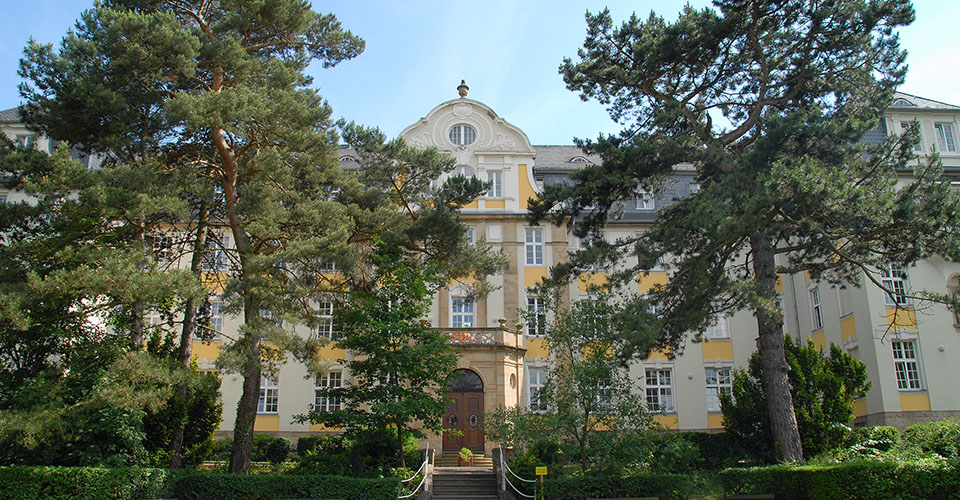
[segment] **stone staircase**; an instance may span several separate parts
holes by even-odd
[[[497,481],[493,472],[482,468],[475,467],[458,469],[440,468],[434,470],[433,479],[432,500],[497,500]]]
[[[434,467],[451,468],[458,468],[458,455],[455,453],[445,453],[435,459]],[[493,459],[484,455],[475,454],[473,458],[473,468],[483,468],[492,469],[493,465]]]

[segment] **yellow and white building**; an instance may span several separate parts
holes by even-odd
[[[443,102],[400,133],[409,144],[421,147],[433,146],[457,159],[456,172],[493,182],[490,191],[464,208],[461,214],[474,239],[501,248],[510,265],[501,276],[490,277],[497,289],[482,300],[470,300],[469,283],[454,283],[437,293],[429,317],[432,326],[447,331],[459,353],[458,376],[445,424],[465,430],[463,437],[432,437],[431,447],[457,451],[462,446],[489,452],[496,443],[486,442],[478,428],[485,413],[498,406],[537,405],[536,392],[548,375],[549,351],[536,325],[517,327],[523,320],[522,311],[536,312],[543,302],[529,290],[581,244],[566,226],[532,226],[525,221],[528,199],[537,196],[545,184],[563,181],[574,170],[600,160],[572,146],[534,146],[524,132],[483,103],[466,97],[464,91],[461,98]],[[809,338],[822,348],[834,342],[866,364],[873,387],[867,397],[856,402],[856,424],[904,424],[960,414],[960,365],[954,362],[960,350],[960,320],[941,305],[920,309],[903,302],[895,318],[891,301],[875,286],[838,288],[809,281],[803,274],[781,276],[778,286],[784,307],[785,333],[804,342]],[[706,333],[702,343],[688,343],[681,356],[671,360],[658,353],[630,368],[649,404],[664,410],[657,419],[670,430],[721,430],[718,393],[731,390],[731,369],[744,366],[756,346],[756,321],[751,312],[743,311],[718,320]],[[324,409],[337,409],[338,402],[316,397],[316,388],[345,383],[351,377],[341,362],[351,354],[330,343],[323,353],[331,368],[321,379],[309,378],[304,366],[291,361],[283,365],[276,379],[264,378],[255,430],[293,437],[334,430],[293,422],[292,416],[308,412],[312,404]],[[898,133],[902,123],[920,120],[923,140],[916,153],[940,152],[949,178],[960,180],[960,108],[900,93],[881,125],[864,139],[878,141],[885,133]],[[698,189],[693,170],[680,165],[661,192],[627,202],[623,216],[609,223],[604,237],[611,241],[640,232],[654,220],[658,209]],[[889,269],[884,278],[892,286],[955,293],[960,289],[960,264],[934,258],[907,269]],[[242,379],[238,374],[223,374],[224,432],[232,432]],[[194,351],[202,369],[213,369],[223,340],[195,344]],[[0,111],[0,129],[25,144],[31,135],[17,123],[15,111]],[[603,283],[603,274],[589,274],[567,287],[570,301],[585,298],[589,283]],[[237,332],[241,318],[222,315],[214,302],[212,326],[226,332]],[[635,283],[637,294],[669,279],[667,272],[655,270]],[[331,316],[318,333],[296,326],[302,336],[318,334],[334,340],[341,334]],[[342,148],[340,162],[347,169],[355,159],[348,148]],[[19,196],[0,190],[0,201]],[[34,144],[50,148],[41,137]]]

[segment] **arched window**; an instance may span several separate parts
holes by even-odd
[[[474,371],[467,369],[458,369],[451,373],[446,382],[446,387],[448,392],[483,392],[483,384],[479,375]]]
[[[464,146],[469,145],[475,142],[477,137],[477,133],[475,128],[469,125],[463,124],[452,127],[448,133],[448,137],[451,143],[458,146]]]
[[[464,165],[460,165],[462,166],[457,166],[453,172],[453,176],[460,175],[467,178],[472,178],[476,176],[476,172],[472,167]]]

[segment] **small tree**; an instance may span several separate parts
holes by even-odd
[[[605,293],[592,300],[577,302],[558,312],[555,319],[547,325],[546,336],[552,358],[547,382],[536,395],[541,410],[534,411],[517,408],[496,410],[489,418],[485,431],[490,438],[528,447],[542,438],[559,442],[565,453],[578,461],[582,473],[602,465],[603,459],[612,450],[651,426],[651,418],[626,365],[616,356],[619,347],[612,332],[619,328],[619,320]]]
[[[813,456],[838,446],[845,436],[846,426],[853,417],[853,400],[865,396],[871,385],[868,381],[864,363],[853,358],[832,343],[827,357],[809,340],[806,345],[796,345],[788,335],[785,339],[786,358],[790,367],[789,380],[805,456]],[[778,455],[772,438],[762,381],[763,364],[759,352],[753,352],[747,370],[734,370],[733,396],[720,394],[724,428],[738,440],[743,447],[757,458],[767,461],[774,461]]]
[[[406,432],[421,432],[408,429],[411,423],[419,421],[421,428],[441,433],[441,422],[447,404],[443,397],[445,376],[456,367],[456,355],[448,344],[446,335],[430,328],[424,318],[429,314],[430,298],[443,283],[438,265],[430,259],[417,259],[416,255],[395,244],[379,242],[374,245],[375,254],[372,259],[374,274],[369,287],[345,293],[343,306],[338,314],[345,337],[337,343],[339,347],[350,350],[355,356],[344,362],[353,379],[342,387],[322,389],[323,397],[341,400],[345,409],[328,413],[315,408],[307,417],[313,423],[346,427],[348,431],[370,427],[377,428],[396,427],[397,451],[402,466],[406,466],[403,454],[403,439]]]

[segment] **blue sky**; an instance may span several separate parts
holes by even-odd
[[[379,127],[389,136],[394,136],[442,102],[457,97],[456,87],[463,78],[471,88],[469,97],[489,104],[501,117],[525,130],[533,144],[571,144],[573,137],[594,137],[599,133],[619,130],[599,104],[582,102],[577,95],[567,90],[556,70],[563,57],[574,57],[585,36],[584,12],[609,7],[616,21],[635,11],[644,16],[652,9],[669,19],[675,18],[685,1],[625,1],[495,0],[479,1],[445,0],[336,0],[314,3],[315,10],[335,13],[346,28],[367,40],[365,53],[334,68],[314,70],[315,84],[333,107],[336,116]],[[960,105],[960,41],[956,27],[960,17],[960,0],[916,0],[917,22],[901,31],[902,43],[909,53],[910,72],[902,91]],[[0,23],[0,110],[19,104],[17,69],[22,49],[30,35],[44,43],[57,43],[82,10],[92,6],[92,0],[4,1]],[[709,4],[704,0],[691,0],[695,8]]]

